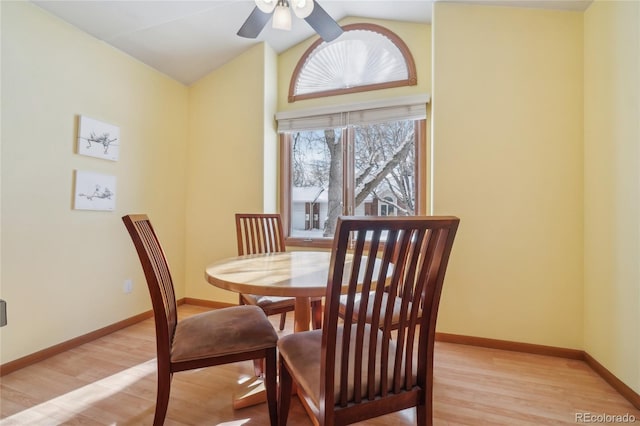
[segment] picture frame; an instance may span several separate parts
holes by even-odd
[[[79,115],[78,126],[77,153],[83,155],[99,158],[112,161],[118,161],[119,156],[120,138],[120,127],[94,119],[90,117]]]
[[[103,174],[89,171],[75,170],[74,197],[74,209],[79,210],[115,211],[116,193],[116,176]]]

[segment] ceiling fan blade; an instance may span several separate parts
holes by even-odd
[[[264,13],[256,6],[242,26],[237,33],[237,35],[242,37],[249,38],[256,38],[260,33],[263,29],[271,17],[271,13]]]
[[[325,42],[329,42],[337,38],[343,33],[342,29],[332,17],[315,1],[314,7],[312,13],[307,17],[305,19],[310,26],[316,31]]]

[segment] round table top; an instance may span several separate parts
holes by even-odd
[[[241,293],[289,297],[316,297],[325,296],[331,252],[326,251],[294,251],[286,252],[240,256],[224,259],[211,264],[206,268],[205,277],[209,283],[224,289]]]

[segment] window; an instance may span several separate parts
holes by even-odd
[[[319,39],[303,54],[294,71],[289,90],[289,102],[305,99],[323,97],[335,95],[417,84],[415,64],[412,56],[407,46],[396,34],[381,26],[373,24],[353,24],[343,26],[343,35],[329,43]]]
[[[279,130],[281,134],[281,209],[289,245],[329,245],[334,233],[337,217],[341,215],[394,216],[425,214],[425,161],[419,160],[425,157],[426,135],[426,102],[416,104],[336,112],[318,115],[300,115],[290,118],[285,112],[277,115]]]
[[[394,204],[396,203],[392,197],[383,197],[385,198],[381,201],[383,202],[380,206],[379,216],[396,216],[394,209]]]
[[[394,216],[425,214],[427,193],[426,108],[429,96],[417,95],[398,99],[364,102],[354,105],[320,107],[313,110],[280,112],[276,115],[281,141],[281,169],[280,207],[288,245],[329,246],[334,235],[338,215]],[[415,63],[407,46],[397,35],[382,26],[371,24],[353,24],[343,26],[344,33],[329,44],[319,39],[302,55],[293,73],[289,89],[289,103],[299,100],[418,84]]]

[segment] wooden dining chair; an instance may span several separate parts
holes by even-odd
[[[262,310],[254,306],[238,306],[209,311],[178,321],[175,294],[168,263],[162,248],[149,219],[146,215],[127,215],[122,218],[138,254],[146,279],[152,302],[155,322],[157,354],[157,392],[154,425],[159,426],[164,423],[168,406],[172,375],[176,372],[248,360],[265,359],[265,382],[270,422],[272,426],[277,424],[276,377],[276,345],[278,335]]]
[[[263,214],[237,213],[235,217],[238,255],[261,254],[265,253],[284,252],[286,248],[281,217],[279,214]],[[294,311],[295,298],[247,294],[239,293],[239,304],[255,305],[263,309],[267,316],[280,314],[279,330],[284,330],[287,312]],[[313,327],[320,328],[322,319],[322,305],[320,299],[314,299],[311,303]]]
[[[364,218],[342,217],[338,221],[332,252],[325,305],[325,315],[322,329],[290,334],[279,339],[279,425],[286,425],[290,403],[292,382],[296,381],[298,392],[320,425],[345,425],[416,406],[417,425],[432,425],[433,360],[436,320],[446,268],[459,222],[456,217],[386,217]],[[391,331],[391,303],[397,295],[401,300],[397,331]],[[371,302],[373,306],[359,306],[359,316],[353,317],[357,294],[374,292],[374,299],[362,298],[359,303],[365,305]],[[340,296],[345,290],[343,285],[347,285],[346,314],[343,321],[339,319]],[[367,322],[367,312],[372,315]],[[371,326],[382,323],[384,327]],[[423,315],[418,315],[421,306]]]

